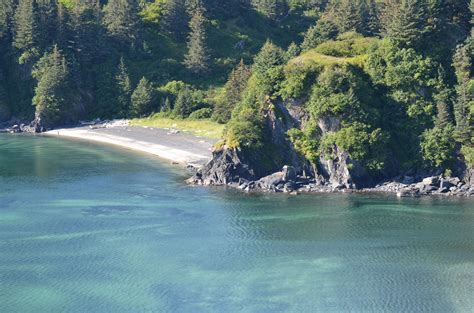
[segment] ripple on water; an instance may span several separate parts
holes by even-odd
[[[474,287],[474,203],[468,200],[399,199],[384,196],[328,195],[290,197],[283,195],[245,195],[236,191],[185,186],[174,170],[154,159],[110,148],[50,138],[0,136],[0,312],[120,313],[125,312],[382,312],[470,312],[474,310],[472,291]]]

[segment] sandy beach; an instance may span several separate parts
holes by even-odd
[[[173,163],[187,166],[200,167],[211,159],[212,149],[217,140],[208,138],[200,137],[174,130],[135,126],[115,126],[98,128],[86,126],[72,128],[56,129],[44,133],[44,135],[78,139],[118,146],[127,149],[151,154]]]

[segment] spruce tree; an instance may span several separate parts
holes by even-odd
[[[267,41],[254,59],[254,63],[252,67],[252,71],[259,87],[258,90],[261,95],[266,95],[271,93],[279,88],[278,84],[283,78],[283,70],[282,66],[285,62],[286,59],[284,51],[270,41]]]
[[[164,101],[161,108],[161,112],[171,112],[172,108],[171,101],[169,97],[166,97],[164,100]]]
[[[74,5],[70,11],[70,14],[66,15],[67,21],[66,28],[68,36],[68,45],[74,54],[76,59],[81,65],[82,69],[85,71],[89,71],[92,69],[87,65],[94,64],[95,60],[99,59],[107,52],[104,46],[104,35],[103,28],[101,25],[101,19],[102,13],[100,8],[100,4],[98,0],[82,0]],[[71,31],[67,31],[68,27]]]
[[[204,11],[202,7],[196,10],[189,24],[191,31],[188,37],[187,47],[188,51],[185,57],[184,63],[186,67],[190,71],[195,74],[201,74],[206,73],[209,69],[209,56],[207,51],[206,42],[206,37],[205,24],[206,20],[204,16]]]
[[[125,64],[123,56],[122,55],[118,68],[118,72],[115,78],[117,86],[118,92],[118,97],[119,115],[122,117],[126,117],[131,109],[131,103],[132,87],[131,82],[126,65]]]
[[[144,77],[142,77],[134,91],[131,97],[132,108],[132,112],[134,116],[138,117],[143,116],[151,112],[156,101],[156,94],[154,89],[152,85],[149,80]]]
[[[252,0],[252,4],[256,11],[257,11],[266,17],[273,21],[276,21],[284,15],[288,9],[285,1],[281,0]]]
[[[10,36],[12,24],[12,18],[14,14],[15,4],[14,0],[0,0],[0,39],[3,37]]]
[[[57,33],[58,27],[58,0],[36,0],[38,5],[38,9],[39,23],[38,28],[41,38],[41,42],[44,46],[48,46],[53,43]]]
[[[174,107],[173,112],[175,116],[181,118],[185,118],[187,117],[194,111],[195,107],[192,90],[187,86],[186,87],[180,90],[177,96]]]
[[[104,8],[104,14],[103,21],[106,26],[109,35],[122,43],[128,43],[130,44],[135,43],[139,35],[140,19],[138,14],[139,12],[139,8],[137,0],[109,0],[107,4]]]
[[[382,19],[381,20],[384,34],[400,47],[409,47],[416,48],[422,45],[425,35],[430,31],[427,23],[428,19],[428,14],[426,2],[422,0],[387,0],[381,15]]]
[[[451,116],[447,99],[444,98],[440,98],[437,102],[437,115],[435,123],[435,127],[440,128],[444,128],[449,125],[452,125],[451,120]]]
[[[469,45],[463,45],[458,47],[454,56],[454,62],[453,62],[458,83],[456,87],[457,97],[454,107],[454,113],[456,124],[456,136],[458,141],[462,143],[466,143],[470,142],[472,135],[472,127],[470,119],[470,108],[474,100],[474,96],[472,88],[472,51]]]
[[[68,40],[71,35],[72,31],[71,32],[70,25],[69,14],[67,9],[62,2],[58,2],[57,14],[56,17],[57,19],[56,24],[57,26],[55,40],[59,47],[65,51],[70,48]]]
[[[36,107],[35,118],[37,127],[48,128],[55,126],[61,122],[67,122],[72,119],[73,113],[71,109],[73,101],[69,74],[70,74],[68,63],[56,45],[51,52],[45,54],[35,65],[32,72],[32,76],[36,79],[38,83],[35,89],[35,94],[32,101]]]
[[[424,131],[421,137],[421,152],[424,159],[433,166],[440,167],[444,169],[448,169],[454,158],[454,153],[456,145],[453,139],[454,129],[450,112],[451,92],[443,82],[441,75],[438,79],[438,92],[434,96],[437,112],[433,128]]]
[[[288,47],[286,52],[286,56],[288,60],[289,60],[297,56],[301,53],[301,50],[299,46],[294,42],[292,42]]]
[[[186,4],[185,0],[167,0],[165,7],[163,19],[163,28],[168,32],[176,39],[180,41],[184,39],[186,34],[188,30],[188,13],[186,8]]]
[[[39,55],[40,36],[38,28],[37,6],[35,0],[20,0],[15,12],[14,19],[14,35],[13,46],[20,51],[19,61],[21,64],[26,63]]]
[[[304,36],[304,39],[301,47],[303,51],[312,49],[314,48],[323,42],[327,40],[335,39],[338,33],[337,27],[330,21],[324,19],[320,19],[316,24],[308,29]]]
[[[380,31],[380,16],[379,9],[377,5],[375,0],[363,0],[361,2],[360,13],[362,17],[362,26],[361,33],[367,36],[375,36],[379,35]]]
[[[332,22],[336,25],[340,33],[348,32],[351,31],[360,32],[363,25],[363,19],[361,9],[365,9],[365,6],[360,5],[362,0],[331,0],[328,7],[323,17],[323,18]]]
[[[223,99],[216,104],[214,111],[213,117],[217,122],[222,123],[226,123],[230,120],[232,112],[236,105],[241,101],[243,92],[246,87],[251,74],[250,68],[241,60],[237,67],[234,68],[230,74],[228,80],[225,85],[224,90],[224,95]]]

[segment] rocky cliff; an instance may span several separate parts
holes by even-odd
[[[346,190],[378,191],[396,193],[401,196],[410,195],[446,194],[455,195],[474,195],[474,170],[465,170],[461,178],[451,177],[443,177],[440,172],[433,171],[401,174],[395,169],[374,175],[365,169],[361,163],[352,159],[348,153],[337,146],[332,147],[332,153],[321,153],[317,160],[316,164],[312,164],[300,154],[296,150],[293,144],[288,140],[287,131],[292,128],[302,128],[308,120],[307,114],[299,102],[293,101],[289,104],[280,102],[268,109],[265,113],[265,124],[267,141],[264,148],[257,149],[233,148],[223,146],[213,152],[213,159],[187,181],[192,184],[213,185],[225,185],[245,190],[258,190],[278,192],[293,192],[297,191],[316,192],[322,192]],[[323,134],[331,132],[337,132],[341,126],[341,120],[333,116],[326,116],[317,120],[318,130]]]
[[[280,102],[267,110],[265,117],[265,125],[268,141],[263,149],[258,150],[222,147],[214,151],[212,160],[192,177],[189,182],[194,184],[238,186],[242,189],[258,189],[282,191],[291,191],[309,183],[334,189],[353,189],[373,186],[374,180],[358,162],[351,159],[348,153],[335,146],[331,155],[321,155],[318,159],[317,164],[313,165],[300,154],[296,150],[294,146],[289,140],[287,135],[288,129],[302,127],[308,118],[304,110],[299,104],[294,102],[290,105]],[[326,117],[318,121],[318,126],[322,133],[338,131],[340,127],[340,120],[334,117]]]
[[[284,165],[289,166],[299,175],[304,176],[311,175],[311,167],[308,161],[296,152],[292,144],[288,139],[286,134],[289,129],[299,125],[299,121],[292,116],[284,105],[280,103],[269,108],[265,113],[265,135],[266,141],[263,148],[256,149],[248,148],[231,148],[224,146],[214,151],[212,160],[195,174],[189,181],[190,183],[208,185],[229,185],[234,186],[247,185],[269,175],[280,171]]]

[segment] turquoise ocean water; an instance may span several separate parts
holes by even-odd
[[[182,171],[155,158],[109,147],[52,138],[1,135],[0,140],[0,313],[82,312],[86,313],[195,312],[474,312],[474,201],[463,199],[399,199],[389,196],[335,195],[246,195],[232,190],[186,186]]]

